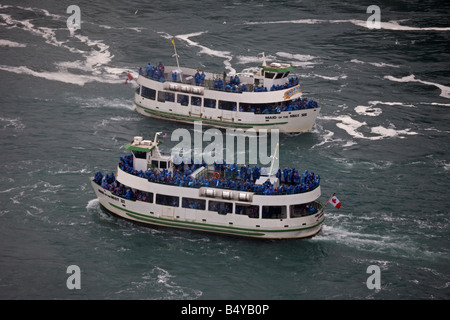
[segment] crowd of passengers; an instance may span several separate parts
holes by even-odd
[[[252,168],[248,166],[239,167],[235,164],[231,165],[224,163],[214,163],[215,169],[219,174],[212,177],[213,178],[203,177],[193,178],[191,175],[196,169],[206,164],[187,165],[181,164],[174,167],[173,173],[165,169],[159,170],[150,170],[145,171],[133,169],[133,155],[128,155],[120,158],[119,168],[126,172],[146,179],[151,182],[163,183],[177,186],[198,188],[203,187],[211,187],[252,192],[263,195],[273,195],[292,194],[304,192],[314,189],[320,184],[320,176],[306,170],[301,174],[294,168],[285,167],[283,170],[279,168],[276,175],[280,182],[280,186],[275,187],[268,178],[263,184],[255,184],[255,182],[261,175],[261,168],[256,166]],[[115,179],[114,174],[103,176],[102,172],[97,172],[94,178],[96,183],[118,195],[130,199],[137,199],[142,200],[143,195],[124,186],[119,184]]]
[[[152,66],[149,62],[144,72],[141,66],[138,71],[139,75],[142,75],[155,80],[163,82],[165,81],[164,74],[165,68],[163,63],[159,61],[158,65],[154,66]]]
[[[282,103],[275,105],[264,105],[263,107],[259,106],[247,105],[241,103],[239,106],[239,112],[252,112],[256,114],[277,114],[281,112],[288,111],[292,111],[317,108],[319,104],[314,100],[309,100],[306,98],[300,98],[293,100],[288,103]]]
[[[231,74],[229,82],[225,82],[225,73],[224,76],[224,80],[220,79],[214,81],[213,86],[214,89],[229,92],[246,92],[249,90],[245,84],[242,84],[238,75],[232,76]],[[141,66],[138,71],[138,75],[139,74],[158,81],[164,82],[165,80],[164,74],[165,70],[164,64],[160,61],[157,66],[152,66],[149,62],[144,71]],[[255,86],[253,90],[256,92],[264,92],[282,90],[290,88],[299,84],[299,80],[298,77],[291,77],[285,84],[281,85],[272,85],[269,91],[265,86]],[[200,73],[199,69],[194,76],[195,85],[199,86],[203,85],[206,77],[204,72]],[[177,72],[172,72],[172,82],[178,82],[178,76]]]
[[[235,75],[230,77],[229,83],[221,79],[215,80],[213,84],[213,88],[217,90],[222,90],[228,92],[246,92],[249,90],[245,84],[241,84],[239,76]],[[285,84],[281,85],[272,85],[270,91],[284,90],[290,88],[299,84],[299,81],[297,77],[291,77]],[[267,87],[261,86],[255,86],[253,90],[256,92],[268,92]]]

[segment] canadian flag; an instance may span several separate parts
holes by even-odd
[[[339,209],[341,207],[341,203],[335,195],[333,193],[333,196],[327,201],[331,204],[336,208]]]
[[[129,83],[127,82],[133,80],[133,76],[129,73],[128,72],[127,77],[125,81],[125,84]]]

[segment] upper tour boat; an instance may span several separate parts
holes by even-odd
[[[279,132],[290,133],[306,132],[311,130],[320,111],[321,106],[315,101],[304,97],[297,77],[290,75],[294,67],[289,64],[275,62],[268,64],[263,54],[263,63],[256,72],[225,74],[209,73],[194,69],[179,66],[178,57],[175,49],[175,55],[177,59],[177,66],[165,66],[161,62],[157,65],[148,64],[146,68],[140,68],[136,81],[138,85],[135,91],[134,100],[137,112],[146,116],[188,123],[201,121],[206,125],[222,128],[263,129],[269,130],[278,128]]]

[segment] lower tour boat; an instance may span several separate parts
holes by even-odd
[[[247,129],[276,129],[284,133],[297,133],[310,131],[313,126],[320,111],[320,106],[315,100],[304,98],[298,77],[289,75],[294,68],[289,64],[273,62],[268,65],[263,54],[263,62],[258,71],[232,74],[222,74],[206,73],[192,68],[180,67],[177,59],[177,66],[166,66],[161,63],[153,66],[149,63],[145,69],[140,68],[139,75],[136,80],[138,86],[135,91],[134,100],[136,111],[142,115],[179,122],[190,123],[201,121],[206,125],[222,128]]]
[[[174,163],[174,157],[162,154],[159,150],[158,132],[153,140],[145,140],[141,137],[136,137],[124,147],[132,153],[121,157],[115,173],[105,175],[99,171],[91,179],[92,186],[101,205],[114,214],[129,220],[145,224],[195,230],[248,237],[272,239],[301,238],[312,237],[321,231],[324,218],[323,205],[316,200],[321,196],[320,177],[306,170],[300,174],[297,170],[288,168],[278,169],[277,174],[272,174],[272,168],[267,172],[258,167],[217,164],[198,164],[194,165]]]

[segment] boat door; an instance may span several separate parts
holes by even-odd
[[[201,118],[202,114],[202,97],[195,96],[191,96],[190,112],[190,116],[197,117]]]
[[[167,206],[162,206],[162,216],[166,218],[173,218],[174,216],[175,207]]]
[[[237,120],[237,109],[238,105],[237,102],[233,101],[220,101],[221,105],[222,104],[221,117],[223,121],[231,121],[233,122]]]

